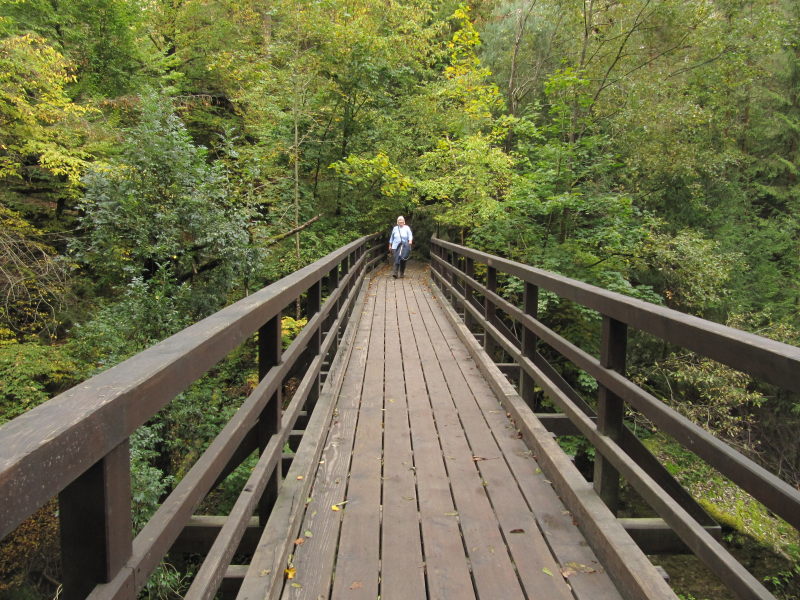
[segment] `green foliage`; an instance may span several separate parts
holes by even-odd
[[[761,504],[711,468],[692,453],[659,435],[645,440],[648,446],[677,480],[687,488],[690,492],[715,520],[749,536],[778,553],[797,561],[797,549],[800,542],[800,534],[786,522],[776,517]]]
[[[73,92],[114,97],[130,91],[137,80],[137,70],[141,65],[141,57],[136,38],[139,23],[137,17],[141,12],[137,2],[126,0],[61,0],[54,2],[43,0],[21,0],[5,3],[2,12],[11,16],[16,23],[16,28],[24,32],[32,32],[52,40],[56,47],[76,65],[76,75],[75,84],[71,86]]]
[[[309,320],[305,318],[295,319],[289,316],[283,316],[281,319],[281,332],[283,348],[287,348],[298,334],[302,331],[303,328]]]
[[[103,284],[114,287],[124,286],[139,281],[149,286],[154,279],[178,289],[185,283],[191,283],[195,306],[191,314],[195,317],[217,307],[240,277],[246,274],[252,265],[245,209],[229,198],[227,173],[217,164],[208,165],[205,151],[192,143],[185,128],[167,101],[151,94],[142,98],[141,122],[127,133],[122,156],[108,166],[94,168],[85,178],[86,193],[81,203],[85,236],[74,241],[73,246],[77,258],[88,267]]]
[[[0,424],[4,423],[40,404],[59,392],[79,382],[86,373],[69,354],[64,346],[52,345],[45,345],[35,342],[19,343],[15,341],[0,343]]]
[[[153,279],[145,281],[141,278],[134,278],[117,298],[100,306],[89,321],[75,325],[72,331],[71,351],[82,361],[100,370],[110,367],[191,324],[195,313],[197,300],[189,284],[174,285],[172,280],[159,271]]]
[[[647,268],[639,271],[639,279],[648,281],[650,285],[659,290],[670,307],[697,314],[712,311],[721,305],[725,289],[734,268],[741,265],[741,255],[722,251],[720,244],[693,230],[683,230],[673,234],[657,232],[650,235],[640,249],[640,265]]]
[[[30,33],[22,35],[14,35],[0,39],[0,123],[0,181],[18,182],[37,175],[37,170],[65,179],[73,185],[77,184],[86,166],[87,155],[82,151],[79,121],[88,110],[72,102],[66,92],[66,86],[74,80],[71,63],[43,37]]]

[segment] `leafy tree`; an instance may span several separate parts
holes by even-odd
[[[197,316],[217,307],[252,264],[252,256],[248,245],[247,216],[244,207],[232,201],[227,194],[229,180],[220,165],[206,163],[206,150],[193,144],[184,126],[167,101],[151,94],[141,98],[141,122],[127,133],[122,155],[109,166],[99,166],[91,170],[84,180],[86,193],[81,203],[83,214],[81,221],[87,233],[73,244],[76,257],[105,285],[118,288],[137,282],[147,284],[154,280],[176,287],[186,284],[192,285],[195,306],[190,315]]]
[[[64,89],[74,78],[69,62],[43,38],[34,34],[10,36],[0,40],[0,158],[0,181],[18,184],[25,180],[49,175],[63,178],[74,186],[78,183],[86,167],[87,154],[81,149],[81,137],[74,122],[86,114],[87,110],[73,103]]]
[[[114,97],[131,91],[137,79],[137,71],[142,65],[141,52],[136,38],[140,27],[138,16],[142,13],[140,3],[135,0],[21,0],[17,2],[6,3],[1,12],[11,16],[16,23],[16,29],[25,33],[33,33],[46,38],[75,65],[76,82],[71,88],[74,93]]]

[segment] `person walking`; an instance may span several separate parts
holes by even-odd
[[[396,225],[392,230],[389,241],[389,250],[393,253],[394,261],[393,278],[403,278],[407,260],[413,243],[413,235],[410,227],[405,224],[405,220],[403,216],[398,216]]]

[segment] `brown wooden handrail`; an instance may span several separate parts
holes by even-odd
[[[499,346],[518,364],[522,377],[521,394],[526,397],[526,378],[536,383],[595,448],[597,455],[594,483],[597,492],[614,511],[620,473],[698,556],[741,598],[770,598],[774,597],[708,533],[695,508],[673,491],[675,483],[650,457],[643,460],[642,447],[622,422],[624,402],[629,404],[681,444],[721,472],[794,527],[800,529],[800,492],[660,401],[625,377],[625,350],[628,328],[640,330],[749,374],[758,379],[791,391],[800,391],[800,348],[768,339],[635,299],[523,264],[434,238],[432,242],[433,279],[457,307],[463,308],[464,318],[484,330],[484,347]],[[552,331],[537,319],[535,299],[540,288],[599,312],[604,319],[600,358],[593,356]],[[599,385],[597,415],[555,371],[536,348],[541,341],[596,379]],[[497,272],[515,276],[525,283],[524,310],[497,294]],[[521,340],[496,316],[499,310],[522,327]],[[487,266],[487,285],[474,279],[475,263]],[[484,297],[482,303],[477,300],[476,293]]]
[[[383,258],[383,246],[374,235],[360,238],[310,265],[229,306],[114,367],[73,388],[0,427],[0,540],[53,496],[59,495],[65,598],[103,597],[134,598],[179,534],[206,493],[252,451],[260,448],[262,456],[269,454],[263,489],[274,501],[275,487],[280,478],[280,451],[301,411],[311,412],[319,387],[322,361],[334,353],[366,272]],[[187,387],[202,376],[240,344],[258,332],[261,381],[236,414],[174,490],[136,539],[132,539],[130,508],[130,468],[128,442],[130,435]],[[280,351],[280,311],[305,294],[309,322],[285,352]],[[305,377],[283,419],[281,413],[280,391],[284,380],[299,367]],[[327,282],[329,295],[323,304],[321,296],[323,281]]]

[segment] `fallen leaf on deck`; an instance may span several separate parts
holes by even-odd
[[[296,574],[296,568],[292,567],[285,569],[286,578],[290,580],[295,578]]]
[[[546,567],[542,569],[542,572],[552,577],[553,576],[552,571],[548,568]]]
[[[297,538],[294,542],[295,545],[301,545],[305,542],[305,538],[301,537],[299,538]]]
[[[335,511],[339,511],[341,510],[339,506],[334,504],[334,505],[331,506],[331,510]]]
[[[304,533],[304,536],[307,538],[312,538],[313,536],[311,531],[310,530],[306,530]]]
[[[260,576],[266,576],[270,574],[271,573],[271,569],[265,569],[267,570],[263,570],[260,572]]]
[[[291,584],[291,587],[298,588],[302,588],[302,585],[296,582]]]
[[[525,533],[525,530],[520,528],[516,528],[518,529],[514,529],[510,530],[510,533],[514,534],[518,534]]]
[[[300,475],[298,477],[297,475],[297,480],[303,480],[304,478],[304,476]]]
[[[359,581],[354,581],[349,588],[349,589],[353,590],[362,588],[363,586],[363,582]]]
[[[574,570],[575,572],[590,573],[596,573],[597,569],[594,568],[587,565],[575,562],[570,562],[565,565],[568,570]]]
[[[449,512],[443,514],[446,516],[458,516],[458,512],[456,511],[452,512]]]

